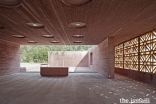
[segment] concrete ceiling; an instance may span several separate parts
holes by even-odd
[[[70,6],[66,5],[60,0],[21,0],[20,6],[11,8],[4,7],[0,7],[0,25],[5,27],[4,29],[0,29],[0,39],[5,40],[16,43],[22,45],[30,45],[33,43],[28,43],[28,41],[36,41],[38,42],[33,44],[44,45],[58,44],[65,45],[80,45],[78,44],[87,45],[96,45],[100,43],[108,37],[115,37],[115,43],[116,45],[122,42],[142,34],[148,31],[150,31],[156,28],[156,0],[94,0],[87,4],[80,6]],[[67,25],[73,22],[83,22],[87,24],[87,27],[83,28],[72,28]],[[44,25],[44,28],[33,28],[25,24],[30,22],[35,23],[40,23]],[[43,38],[42,35],[48,35],[55,35],[55,38]],[[23,35],[27,38],[15,38],[11,35]],[[75,38],[71,35],[84,35],[84,38]],[[76,40],[80,40],[83,43],[72,43]],[[49,43],[54,40],[61,43]]]

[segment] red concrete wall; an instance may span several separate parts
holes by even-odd
[[[51,52],[53,53],[49,52],[48,55],[48,62],[49,66],[54,67],[58,66],[59,68],[60,66],[63,67],[61,66],[68,67],[88,67],[88,58],[87,51],[67,51],[65,52]]]
[[[88,54],[89,56],[89,68],[90,68],[105,76],[109,78],[114,78],[114,51],[115,53],[114,46],[114,38],[108,38],[106,39],[101,43],[99,45],[95,46],[90,50]],[[91,64],[90,60],[91,61],[90,53],[92,53],[92,66]]]
[[[19,71],[20,67],[20,46],[16,44],[11,43],[1,40],[0,41],[0,75],[4,75],[14,73]]]
[[[125,76],[133,79],[142,81],[147,82],[155,83],[156,85],[156,74],[147,73],[145,72],[141,72],[133,70],[126,69],[116,68],[115,69],[115,73],[121,74]]]
[[[88,53],[89,52],[85,53],[86,54],[82,56],[84,57],[82,57],[80,62],[78,63],[76,67],[88,67]]]

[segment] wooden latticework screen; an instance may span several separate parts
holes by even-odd
[[[115,67],[118,68],[129,69],[139,71],[151,73],[155,73],[156,75],[156,32],[152,31],[152,32],[147,33],[138,37],[123,43],[115,47]]]

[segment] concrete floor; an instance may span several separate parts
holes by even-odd
[[[69,73],[73,73],[71,72],[76,73],[98,73],[96,72],[93,70],[92,71],[89,67],[69,67]],[[73,72],[72,70],[73,68]]]
[[[0,104],[120,104],[120,100],[121,98],[128,99],[150,98],[150,104],[156,104],[156,85],[153,85],[140,82],[127,78],[122,76],[116,75],[115,79],[107,79],[99,74],[97,73],[69,73],[69,76],[65,77],[43,77],[38,73],[17,73],[15,74],[3,76],[0,77]]]

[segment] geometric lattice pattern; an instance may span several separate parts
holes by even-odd
[[[134,38],[136,39],[133,39],[124,43],[124,69],[127,69],[138,70],[138,38]]]
[[[129,69],[139,71],[151,73],[155,73],[156,75],[156,32],[152,31],[152,32],[147,33],[138,37],[123,43],[115,47],[115,67],[118,68]]]
[[[121,44],[115,47],[115,67],[119,68],[123,68],[123,44]]]
[[[144,72],[155,73],[156,73],[156,35],[154,31],[152,32],[147,33],[144,35],[140,36],[140,71]]]

